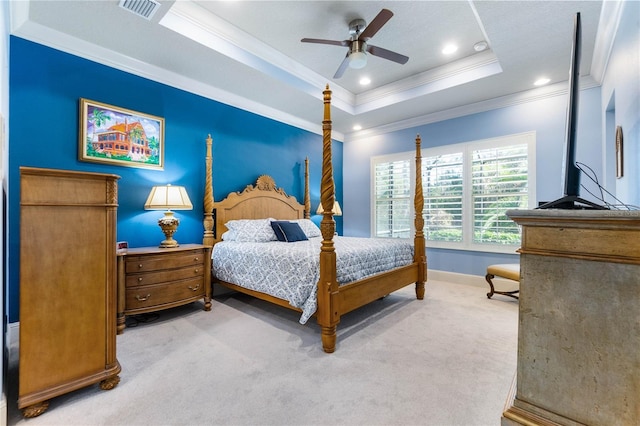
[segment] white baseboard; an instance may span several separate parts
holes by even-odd
[[[430,280],[438,281],[442,281],[449,282],[457,284],[463,284],[475,286],[488,286],[483,276],[472,275],[445,271],[435,270],[428,269],[427,278],[427,282]]]
[[[489,286],[485,279],[485,275],[481,276],[436,270],[428,269],[427,282],[430,280],[450,282],[452,283],[469,285],[489,289]],[[503,288],[509,288],[514,287],[514,282],[510,280],[504,279],[496,276],[492,281],[496,287]]]

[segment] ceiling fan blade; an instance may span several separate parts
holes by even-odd
[[[367,45],[366,51],[371,54],[397,63],[404,64],[409,60],[409,57],[400,54],[380,47],[371,45]]]
[[[358,38],[360,40],[366,41],[374,36],[386,23],[393,15],[393,12],[387,9],[382,9],[380,13],[367,25],[365,29]]]
[[[349,53],[347,53],[347,54],[337,70],[333,78],[336,79],[340,78],[348,67],[349,61]]]
[[[318,39],[310,38],[303,38],[300,42],[311,43],[324,44],[342,46],[349,46],[350,40],[345,40],[341,41],[333,40]]]

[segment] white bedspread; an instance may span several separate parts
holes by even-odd
[[[319,279],[319,256],[322,238],[318,237],[304,241],[289,243],[276,241],[255,243],[228,241],[219,242],[213,247],[212,260],[213,274],[215,278],[286,300],[293,306],[304,311],[299,322],[304,325],[317,309],[317,283]],[[411,239],[394,239],[339,237],[334,237],[337,262],[337,280],[340,285],[345,284],[385,271],[412,263],[413,259],[413,247]]]

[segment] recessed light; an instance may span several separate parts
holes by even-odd
[[[365,85],[369,85],[371,83],[371,79],[367,77],[363,77],[359,80],[359,84],[365,86]]]
[[[550,79],[548,78],[540,78],[534,82],[534,85],[537,86],[541,86],[546,84],[550,82]]]
[[[353,126],[353,130],[356,131],[358,131],[362,129],[362,126],[357,124]]]
[[[452,53],[456,52],[458,48],[456,45],[452,44],[448,44],[442,49],[442,53],[446,55],[452,54]]]
[[[473,47],[476,52],[480,52],[486,50],[488,47],[488,43],[485,41],[481,41],[476,43],[475,43]]]

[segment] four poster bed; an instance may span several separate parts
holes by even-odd
[[[421,174],[416,173],[415,214],[415,235],[413,240],[340,237],[335,236],[335,222],[333,218],[334,192],[331,145],[330,91],[328,85],[324,91],[323,156],[320,200],[324,213],[319,230],[309,219],[310,209],[308,160],[305,161],[305,184],[304,205],[278,188],[272,178],[265,175],[261,176],[254,185],[248,185],[243,192],[233,192],[220,202],[213,201],[211,137],[207,137],[206,175],[204,205],[204,245],[213,247],[212,282],[288,308],[302,311],[301,324],[314,314],[320,326],[323,350],[332,354],[336,344],[336,328],[342,315],[410,284],[415,284],[416,297],[423,300],[427,270],[423,226],[423,202]],[[421,170],[420,136],[416,140],[416,170]],[[293,278],[280,278],[280,269],[293,271]],[[274,231],[281,241],[273,241]],[[296,228],[289,232],[289,223]]]

